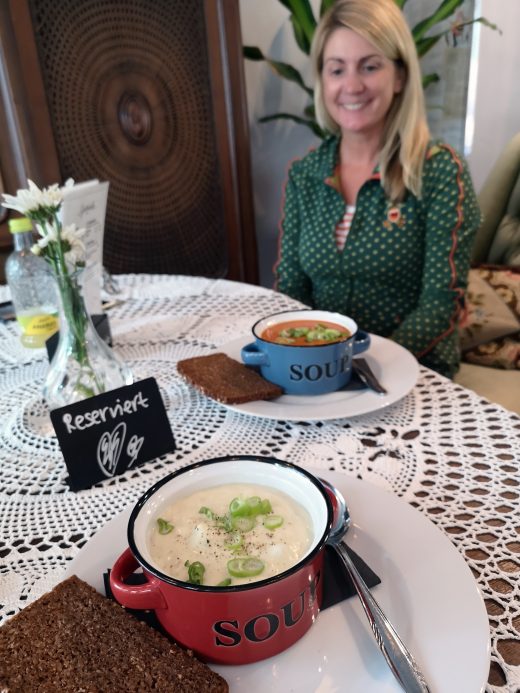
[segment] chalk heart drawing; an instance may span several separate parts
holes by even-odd
[[[131,458],[127,468],[129,468],[133,465],[137,458],[139,454],[142,445],[144,441],[144,437],[138,437],[137,435],[133,435],[130,439],[126,451],[128,456]]]
[[[114,476],[123,447],[126,434],[126,422],[121,422],[110,432],[105,430],[99,441],[97,451],[97,458],[98,464],[105,476],[110,477]]]
[[[108,477],[113,477],[116,471],[118,462],[124,446],[127,428],[125,422],[120,422],[111,432],[105,431],[99,441],[97,449],[97,462],[104,475]],[[140,437],[134,434],[130,439],[126,448],[126,454],[130,459],[127,468],[129,468],[136,462],[144,440],[144,436]]]

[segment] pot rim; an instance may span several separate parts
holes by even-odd
[[[297,309],[299,308],[281,311],[262,317],[254,323],[251,329],[255,339],[265,344],[273,345],[276,347],[289,347],[295,349],[303,349],[307,350],[325,347],[336,347],[339,345],[345,344],[354,339],[355,335],[359,331],[359,327],[354,319],[333,311],[320,310],[308,308]],[[264,339],[258,334],[257,329],[258,325],[263,322],[284,315],[294,313],[316,313],[316,312],[329,314],[347,320],[356,327],[352,330],[349,338],[331,343],[317,344],[310,346],[306,345],[284,344],[276,342],[272,342]]]
[[[175,471],[161,479],[148,489],[137,501],[132,511],[128,522],[127,533],[127,539],[129,547],[138,563],[147,573],[164,582],[180,588],[207,593],[224,593],[245,592],[275,584],[294,574],[313,560],[318,553],[323,550],[327,542],[333,523],[333,506],[328,494],[317,476],[294,464],[272,457],[253,455],[242,455],[238,454],[218,457],[197,462]],[[269,464],[289,469],[306,477],[319,491],[326,505],[327,519],[325,529],[313,549],[294,565],[281,573],[268,578],[234,586],[196,585],[175,578],[164,573],[150,563],[142,556],[134,538],[134,526],[138,516],[146,502],[163,486],[177,476],[198,468],[223,462],[229,462],[235,460],[247,460]]]

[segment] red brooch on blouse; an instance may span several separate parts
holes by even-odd
[[[391,230],[392,226],[396,225],[400,228],[404,227],[405,222],[405,218],[402,214],[400,209],[400,205],[393,205],[388,208],[387,215],[387,219],[383,223],[383,225],[386,229]]]

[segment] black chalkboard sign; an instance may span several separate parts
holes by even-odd
[[[69,473],[68,483],[73,491],[88,488],[101,481],[115,476],[175,449],[175,442],[157,382],[154,378],[149,378],[52,411],[50,415]]]

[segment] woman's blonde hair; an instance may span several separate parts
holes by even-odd
[[[407,189],[420,197],[423,164],[430,134],[426,119],[421,74],[415,44],[406,20],[394,0],[337,0],[321,20],[314,35],[311,56],[316,76],[315,99],[316,116],[321,127],[339,135],[339,126],[332,120],[325,107],[322,88],[322,77],[324,49],[331,35],[336,29],[344,27],[352,30],[371,43],[403,72],[404,84],[402,90],[396,94],[386,118],[379,161],[382,184],[387,195],[392,201],[402,201]]]

